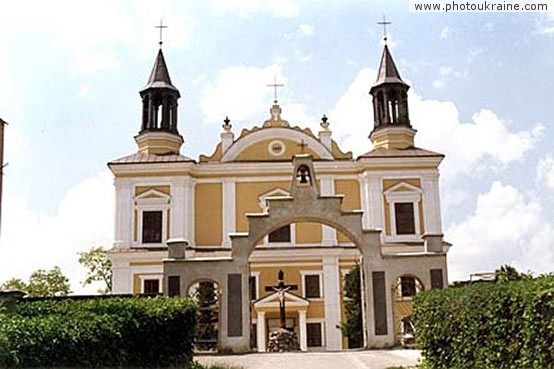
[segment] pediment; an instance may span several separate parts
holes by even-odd
[[[156,203],[169,203],[171,196],[158,190],[154,189],[149,190],[144,192],[139,195],[135,196],[135,201],[137,204]]]
[[[401,182],[393,186],[384,192],[386,195],[395,192],[407,192],[414,193],[412,192],[421,193],[421,189],[417,187],[406,182]]]

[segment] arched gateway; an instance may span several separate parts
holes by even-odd
[[[249,233],[235,233],[231,235],[232,247],[226,255],[206,258],[187,258],[186,241],[175,239],[168,241],[169,251],[168,258],[163,261],[164,289],[169,296],[185,296],[190,285],[196,281],[206,279],[216,281],[221,289],[221,301],[219,341],[222,349],[237,352],[251,352],[250,332],[251,328],[251,303],[249,295],[249,257],[261,239],[281,227],[296,222],[315,222],[336,228],[347,236],[358,247],[363,259],[362,269],[365,283],[363,285],[364,339],[366,348],[391,346],[395,344],[394,307],[390,290],[400,274],[417,276],[425,288],[442,288],[446,275],[446,255],[435,244],[442,241],[441,236],[426,238],[425,254],[395,255],[382,255],[380,230],[362,229],[362,211],[341,211],[342,196],[321,196],[311,155],[298,155],[293,158],[293,171],[289,196],[268,197],[268,212],[247,215],[249,227]]]

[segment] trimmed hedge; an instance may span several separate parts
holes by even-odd
[[[554,368],[554,274],[534,279],[502,283],[479,283],[460,288],[428,291],[417,295],[414,304],[414,320],[419,343],[426,366],[435,369],[444,368],[452,369],[479,368],[510,369],[533,368]]]
[[[0,367],[19,367],[58,366],[85,367],[114,366],[152,367],[163,366],[183,366],[188,367],[191,363],[196,320],[196,307],[192,301],[180,299],[159,297],[149,298],[115,298],[84,300],[48,300],[19,303],[13,314],[0,315]]]

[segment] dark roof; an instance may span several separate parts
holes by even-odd
[[[439,153],[422,149],[415,147],[403,149],[390,149],[378,148],[368,152],[359,156],[359,158],[375,158],[398,157],[444,157],[444,155]]]
[[[394,62],[387,45],[385,45],[383,51],[381,60],[376,81],[374,85],[375,86],[386,83],[398,83],[402,84],[407,85],[402,79]]]
[[[187,162],[194,162],[194,160],[188,157],[182,155],[176,154],[169,154],[161,155],[142,153],[136,153],[110,162],[109,165],[114,164],[144,163],[164,163]]]
[[[160,48],[152,70],[147,84],[143,90],[154,88],[165,88],[174,90],[178,92],[178,89],[172,85],[168,70],[163,54],[162,49]]]

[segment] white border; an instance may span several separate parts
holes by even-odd
[[[310,301],[321,301],[324,299],[323,280],[323,271],[321,270],[300,270],[302,286],[302,297],[309,300]],[[319,276],[319,282],[320,296],[316,298],[310,297],[306,297],[306,289],[305,276],[307,276],[308,275],[315,275]]]

